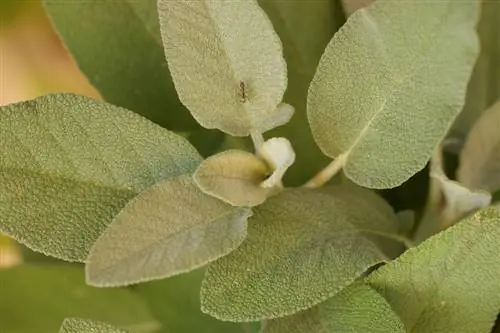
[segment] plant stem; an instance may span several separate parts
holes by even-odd
[[[320,187],[326,183],[342,169],[345,163],[347,155],[345,154],[341,154],[326,167],[322,170],[306,183],[302,186],[309,188],[316,188]]]
[[[265,141],[261,132],[259,131],[251,131],[251,138],[256,152],[257,154],[260,150],[260,149],[264,143],[264,141]]]

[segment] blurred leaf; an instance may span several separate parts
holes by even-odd
[[[490,208],[481,211],[444,231],[428,239],[417,247],[410,249],[393,262],[381,267],[369,277],[368,282],[383,295],[402,320],[408,332],[415,333],[420,332],[489,333],[500,308],[500,285],[497,280],[500,273],[500,260],[498,260],[498,250],[500,243],[500,213],[497,208]]]
[[[0,333],[56,333],[65,318],[74,317],[90,318],[100,321],[108,322],[112,324],[129,330],[134,333],[146,332],[146,327],[151,331],[160,326],[151,315],[146,304],[140,297],[125,289],[97,289],[85,285],[83,268],[66,265],[48,265],[34,266],[26,265],[0,271],[0,284],[1,288],[0,307]]]
[[[492,193],[500,189],[500,99],[486,111],[482,115],[471,129],[464,147],[460,155],[460,165],[457,174],[457,179],[469,188],[477,188],[486,190]]]
[[[127,108],[144,116],[156,123],[169,129],[183,131],[201,128],[195,121],[179,100],[172,81],[164,55],[161,39],[156,4],[156,0],[144,0],[140,1],[126,0],[105,1],[99,0],[76,1],[66,0],[43,0],[47,12],[60,35],[82,71],[108,102]]]
[[[76,318],[68,318],[63,321],[61,328],[60,327],[59,333],[126,333],[129,331],[122,330],[107,324],[100,322],[92,320]]]
[[[187,137],[189,141],[192,145],[196,147],[199,152],[204,158],[208,157],[212,155],[220,149],[223,144],[225,140],[226,135],[222,132],[218,130],[211,130],[204,129],[200,130],[194,131],[187,133]]]
[[[481,51],[472,76],[468,86],[467,96],[465,106],[454,123],[449,135],[462,141],[466,136],[470,129],[485,110],[500,98],[500,32],[498,28],[498,22],[500,19],[500,1],[496,0],[489,0],[487,1],[482,1],[481,16],[478,26],[478,30],[481,44]]]
[[[207,128],[216,128],[235,136],[247,136],[252,131],[266,131],[292,115],[288,112],[287,117],[283,117],[283,109],[277,107],[281,101],[287,84],[287,74],[280,41],[268,19],[255,0],[241,1],[224,0],[218,1],[201,0],[190,2],[170,0],[159,0],[158,5],[162,35],[167,61],[177,90],[181,99],[201,125]]]
[[[87,283],[97,286],[118,286],[168,277],[189,271],[202,266],[230,252],[240,245],[246,236],[247,218],[252,214],[249,208],[235,208],[201,192],[193,182],[190,176],[186,175],[162,182],[144,191],[129,202],[94,244],[86,261]]]
[[[157,333],[246,333],[257,332],[259,329],[244,329],[249,328],[258,327],[258,323],[246,323],[240,324],[224,322],[202,313],[200,309],[199,289],[204,273],[204,269],[199,269],[191,272],[159,281],[154,281],[140,284],[133,287],[134,291],[140,294],[150,306],[152,313],[162,324],[162,330]]]
[[[202,191],[235,206],[254,206],[259,205],[266,200],[269,190],[260,186],[265,179],[268,173],[268,167],[264,162],[256,156],[250,153],[238,150],[229,150],[210,157],[203,162],[196,171],[193,177],[196,183]]]
[[[70,94],[59,94],[46,96],[0,108],[0,196],[0,230],[34,250],[70,261],[84,261],[90,247],[107,225],[129,200],[146,188],[162,180],[193,172],[201,161],[199,154],[186,140],[125,109],[84,97]]]
[[[342,5],[347,16],[351,15],[358,10],[367,6],[374,2],[374,0],[342,0]]]
[[[248,236],[241,246],[234,251],[210,265],[202,285],[201,298],[203,311],[221,320],[236,321],[253,321],[285,316],[313,306],[334,295],[362,274],[370,267],[385,260],[385,256],[365,234],[375,233],[380,234],[395,232],[397,226],[397,219],[387,219],[385,208],[380,209],[375,203],[353,194],[350,187],[338,186],[336,190],[330,190],[328,194],[305,189],[291,189],[270,198],[262,205],[254,208],[254,216],[249,220]]]
[[[434,148],[442,138],[461,108],[466,88],[478,51],[477,39],[474,28],[479,5],[478,1],[403,2],[396,0],[377,0],[373,5],[352,15],[328,45],[309,90],[308,101],[308,116],[314,137],[325,154],[333,158],[346,158],[344,171],[351,180],[365,187],[376,188],[390,188],[400,185],[425,166]]]
[[[327,44],[335,32],[345,21],[343,12],[336,0],[296,1],[270,0],[259,0],[259,3],[269,16],[283,44],[284,53],[288,66],[288,87],[283,100],[294,106],[296,111],[294,116],[288,124],[269,133],[273,137],[285,137],[291,141],[297,156],[295,164],[290,168],[285,176],[285,182],[295,186],[303,183],[315,173],[319,171],[322,165],[327,163],[328,159],[322,154],[312,137],[306,114],[306,98],[309,84],[314,74],[319,60]]]
[[[355,283],[344,289],[333,297],[308,310],[296,314],[291,316],[269,321],[264,323],[261,333],[330,333],[334,332],[351,333],[363,333],[367,332],[374,333],[406,333],[402,323],[385,299],[372,288],[363,282]]]

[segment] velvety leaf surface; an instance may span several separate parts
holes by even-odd
[[[282,109],[277,108],[281,101],[287,84],[286,64],[283,58],[281,42],[274,31],[271,23],[255,0],[241,1],[224,0],[218,1],[199,0],[193,1],[159,0],[158,5],[162,36],[167,61],[180,98],[200,124],[207,128],[217,128],[229,134],[237,136],[247,136],[253,130],[262,132],[269,129],[269,123],[276,125],[283,119]]]
[[[478,120],[469,133],[466,143],[460,155],[460,164],[457,173],[457,179],[469,187],[483,189],[493,193],[500,189],[500,101],[497,101],[494,105],[489,108]]]
[[[478,42],[474,27],[477,21],[479,1],[421,1],[405,2],[397,0],[377,0],[374,4],[351,15],[345,25],[336,33],[323,55],[309,90],[308,101],[308,116],[315,139],[324,153],[333,158],[343,157],[346,161],[344,168],[345,174],[356,183],[369,188],[390,188],[400,185],[426,165],[435,147],[443,137],[463,105],[466,87],[478,53]]]
[[[179,100],[172,81],[164,55],[160,32],[157,9],[155,0],[116,0],[112,1],[92,0],[83,1],[59,0],[43,0],[46,10],[57,30],[82,71],[108,102],[130,109],[169,129],[182,130],[196,129],[200,127]]]
[[[497,280],[500,273],[500,260],[498,260],[498,252],[500,236],[500,213],[498,208],[487,208],[423,242],[417,247],[409,249],[401,257],[377,270],[369,277],[368,282],[385,297],[402,320],[407,331],[413,333],[446,332],[467,333],[471,332],[489,333],[500,308],[500,285]]]
[[[311,130],[307,120],[306,111],[306,99],[309,83],[313,77],[319,60],[326,46],[335,32],[345,21],[344,15],[339,3],[335,0],[297,1],[267,0],[259,0],[259,3],[269,16],[283,44],[284,55],[288,65],[288,87],[283,100],[294,106],[296,112],[289,123],[270,132],[270,136],[287,138],[291,141],[297,156],[296,161],[286,174],[284,179],[285,183],[295,186],[302,184],[327,164],[328,160],[321,152],[312,137]]]
[[[76,318],[68,318],[63,321],[63,323],[58,333],[126,333],[129,332],[115,327],[111,325],[93,320]]]
[[[50,95],[0,108],[0,196],[0,230],[36,251],[71,261],[84,261],[90,247],[107,225],[129,200],[146,188],[162,180],[193,172],[201,162],[201,158],[194,148],[184,139],[127,110],[81,96],[69,94]]]
[[[202,285],[201,298],[203,311],[221,320],[236,321],[252,321],[289,315],[313,306],[334,295],[375,264],[385,260],[381,250],[367,237],[371,232],[380,233],[388,233],[397,229],[397,219],[386,219],[385,208],[379,209],[378,204],[352,194],[349,187],[339,187],[337,191],[328,193],[304,189],[291,189],[270,198],[262,205],[254,208],[254,216],[249,220],[248,236],[241,246],[234,251],[210,265]]]
[[[106,322],[128,330],[134,333],[153,331],[160,326],[150,313],[147,305],[140,297],[129,290],[121,289],[99,289],[90,287],[85,284],[83,268],[64,265],[55,265],[46,264],[37,266],[26,265],[0,271],[0,333],[53,333],[57,331],[65,318],[72,317],[91,318],[95,320]]]
[[[406,333],[403,324],[387,302],[381,295],[367,284],[361,282],[352,284],[331,298],[310,309],[291,316],[268,321],[264,323],[261,333],[330,333],[334,332],[351,333]]]
[[[194,183],[189,175],[186,175],[159,183],[141,193],[127,204],[92,247],[86,264],[87,282],[98,286],[116,286],[163,278],[189,271],[204,265],[228,253],[240,245],[246,235],[247,219],[251,214],[250,208],[236,208],[226,204],[219,200],[203,193]]]
[[[255,206],[264,202],[267,197],[269,190],[259,185],[265,180],[269,170],[268,166],[259,158],[253,154],[244,151],[236,150],[229,150],[210,157],[203,162],[196,171],[193,177],[196,183],[202,191],[235,206]]]

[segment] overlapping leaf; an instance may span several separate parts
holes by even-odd
[[[467,333],[472,332],[489,333],[500,308],[500,285],[497,278],[500,273],[500,260],[498,260],[498,249],[500,245],[500,213],[498,208],[487,208],[464,220],[452,227],[430,238],[415,248],[410,249],[394,261],[380,268],[369,276],[368,283],[383,295],[402,320],[407,331],[413,333],[446,332]]]
[[[134,111],[169,129],[182,130],[200,129],[200,127],[178,99],[164,56],[156,4],[156,0],[117,0],[113,1],[91,0],[82,2],[67,0],[44,0],[45,8],[60,35],[82,71],[107,101]]]
[[[326,193],[303,189],[288,190],[274,197],[269,198],[264,204],[254,209],[254,214],[249,224],[248,236],[241,246],[231,253],[210,265],[202,285],[202,310],[219,319],[231,321],[251,321],[285,316],[313,306],[334,295],[373,265],[386,259],[380,250],[367,236],[373,232],[377,234],[395,232],[397,225],[396,217],[387,218],[386,207],[380,207],[378,203],[353,194],[350,187],[339,186],[336,190]]]
[[[97,289],[85,285],[83,268],[57,264],[55,265],[43,264],[38,266],[25,265],[9,269],[0,270],[0,288],[1,292],[0,303],[0,333],[53,333],[57,331],[65,318],[72,317],[91,318],[95,320],[107,322],[125,329],[130,329],[134,331],[151,332],[161,326],[152,316],[147,305],[140,296],[124,289]]]
[[[357,282],[346,288],[333,297],[318,305],[310,309],[291,316],[264,322],[261,333],[330,333],[334,332],[351,333],[404,333],[406,332],[401,321],[384,298],[372,288],[363,282]]]
[[[127,110],[80,96],[68,94],[46,96],[0,108],[0,209],[0,230],[33,249],[65,260],[84,261],[90,247],[107,225],[131,198],[158,181],[193,172],[201,162],[201,158],[194,148],[184,139]]]
[[[63,321],[61,328],[60,327],[59,333],[127,333],[128,331],[123,330],[108,324],[93,320],[77,318],[68,318]]]
[[[232,207],[219,200],[205,194],[193,183],[190,176],[186,175],[162,182],[144,191],[128,203],[94,244],[87,259],[86,271],[88,284],[100,286],[118,286],[167,277],[192,270],[227,254],[241,244],[246,235],[247,219],[251,214],[250,209]]]
[[[309,89],[308,102],[308,116],[315,139],[324,153],[333,158],[341,156],[346,159],[344,169],[347,176],[360,185],[373,188],[390,188],[401,184],[426,165],[435,147],[445,134],[462,107],[467,84],[478,53],[478,44],[475,28],[479,6],[478,1],[423,1],[403,2],[396,0],[377,0],[374,4],[353,14],[328,45]]]
[[[174,83],[180,98],[200,124],[207,128],[218,128],[229,134],[237,136],[247,136],[252,131],[265,131],[288,122],[292,114],[289,108],[278,108],[286,88],[287,80],[286,64],[283,58],[281,43],[264,11],[260,8],[255,0],[241,1],[224,0],[218,1],[199,0],[193,1],[159,0],[158,6],[162,36],[167,60]]]

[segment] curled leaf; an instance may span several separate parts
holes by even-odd
[[[279,184],[288,168],[295,162],[295,153],[289,141],[285,138],[271,138],[262,145],[259,150],[259,154],[270,166],[273,172],[269,178],[262,182],[261,186],[265,188],[271,188]]]

